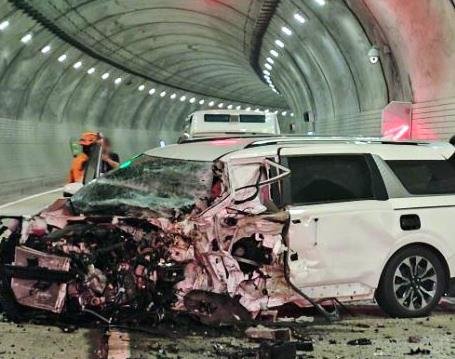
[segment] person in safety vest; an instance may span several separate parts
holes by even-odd
[[[79,143],[82,147],[82,152],[73,158],[68,178],[68,183],[82,182],[84,177],[85,169],[88,161],[91,148],[99,139],[99,135],[94,132],[83,132],[80,138]]]

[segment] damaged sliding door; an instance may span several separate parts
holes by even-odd
[[[289,253],[288,258],[291,282],[313,299],[337,297],[338,298],[371,297],[379,280],[378,276],[393,240],[393,228],[387,228],[393,221],[393,211],[387,199],[387,193],[372,156],[361,154],[311,154],[306,150],[289,148],[280,150],[281,163],[291,169],[291,175],[283,182],[284,202],[290,212],[291,220],[288,236]]]

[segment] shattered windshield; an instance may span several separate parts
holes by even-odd
[[[210,200],[212,183],[214,179],[214,175],[212,171],[213,163],[209,162],[192,161],[157,157],[142,155],[135,159],[125,162],[117,169],[89,183],[72,197],[71,204],[75,213],[94,214],[109,214],[124,215],[136,213],[141,210],[146,209],[163,216],[171,216],[180,213],[191,213],[196,203],[200,207],[207,206]]]

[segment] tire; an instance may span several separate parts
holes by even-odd
[[[429,315],[439,302],[447,287],[447,274],[444,265],[438,255],[427,247],[415,245],[403,249],[394,254],[389,261],[384,269],[375,297],[380,307],[388,314],[393,317],[406,318],[420,317]]]

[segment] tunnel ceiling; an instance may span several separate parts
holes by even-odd
[[[261,37],[261,20],[265,12],[273,10],[273,5],[278,1],[263,0],[259,1],[233,0],[130,0],[126,1],[70,0],[11,0],[11,3],[20,8],[65,39],[133,72],[160,83],[207,96],[273,107],[287,107],[284,99],[273,92],[257,75],[252,69],[250,62],[251,55]]]

